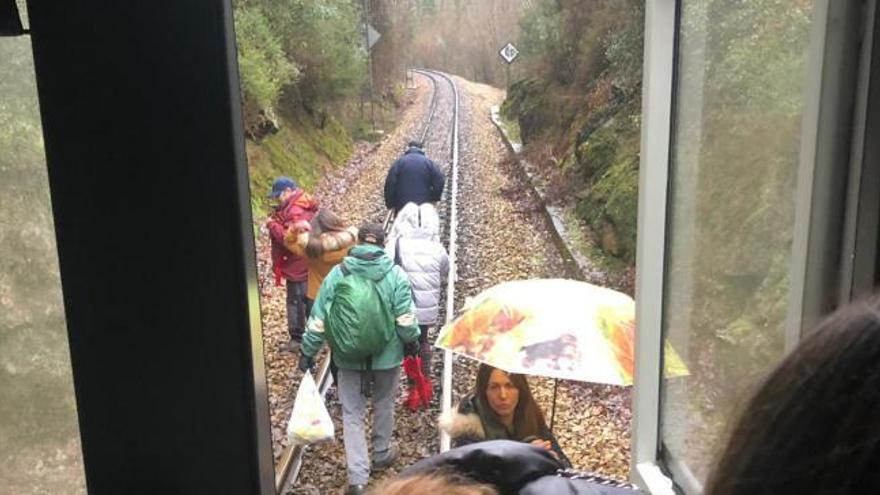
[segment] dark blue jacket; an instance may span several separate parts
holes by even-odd
[[[398,211],[409,202],[419,204],[440,201],[444,186],[444,177],[438,166],[426,157],[423,151],[417,148],[409,148],[402,157],[393,164],[387,175],[384,188],[384,194],[386,207]]]

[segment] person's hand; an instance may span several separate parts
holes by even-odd
[[[311,357],[301,352],[298,365],[299,370],[304,373],[308,370],[313,370],[315,367],[315,360]]]
[[[419,353],[419,343],[417,341],[404,344],[404,355],[407,356],[416,357]]]
[[[550,441],[541,439],[535,439],[529,442],[529,443],[534,446],[541,448],[548,451],[552,452],[552,444]]]
[[[292,230],[297,233],[308,232],[310,231],[310,222],[302,220],[296,222],[288,227],[291,231]]]

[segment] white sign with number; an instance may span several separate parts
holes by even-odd
[[[499,52],[500,56],[509,64],[510,64],[518,57],[519,51],[512,43],[507,43]]]

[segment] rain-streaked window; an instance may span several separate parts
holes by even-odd
[[[664,336],[680,353],[690,371],[689,377],[665,379],[662,392],[662,443],[671,465],[691,474],[691,479],[702,484],[728,424],[755,382],[781,360],[790,281],[789,271],[794,223],[796,186],[812,2],[729,2],[721,0],[683,1],[681,14],[670,177],[669,249],[664,302]]]

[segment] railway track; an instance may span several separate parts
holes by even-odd
[[[432,91],[425,101],[423,120],[398,137],[401,147],[407,137],[422,138],[427,152],[444,171],[448,184],[438,207],[442,223],[441,240],[448,248],[453,273],[442,296],[440,321],[448,320],[466,299],[495,284],[512,279],[560,277],[567,271],[552,237],[540,204],[523,172],[513,160],[506,160],[507,151],[484,110],[502,101],[497,89],[449,77],[426,69],[418,73],[431,82]],[[624,479],[629,465],[630,392],[626,388],[564,382],[559,384],[559,398],[554,433],[571,461],[578,467]],[[412,413],[398,403],[394,430],[402,453],[397,464],[371,481],[376,483],[394,475],[403,467],[448,448],[451,440],[438,433],[434,423],[442,410],[447,410],[461,397],[472,392],[478,362],[446,354],[433,360],[431,378],[438,389],[429,409]],[[284,449],[277,463],[279,493],[326,493],[345,485],[344,451],[337,431],[337,442],[310,449]],[[371,191],[368,196],[359,193],[358,207],[363,214],[359,221],[388,219],[380,205],[382,176],[373,173],[369,182],[360,183],[358,191]],[[553,408],[553,381],[538,377],[530,377],[531,390],[541,409],[549,415]],[[332,396],[326,401],[333,417],[338,422],[339,402]],[[330,385],[326,376],[318,376],[322,392]],[[436,339],[436,328],[429,337]]]
[[[450,271],[445,292],[445,320],[448,321],[454,313],[456,268],[458,171],[459,157],[459,117],[460,95],[455,81],[444,73],[425,69],[412,69],[432,82],[432,92],[425,124],[420,136],[420,140],[426,149],[430,146],[434,152],[441,151],[445,146],[448,150],[449,161],[444,171],[447,178],[447,186],[440,207],[440,213],[446,232],[446,245],[449,256]],[[288,493],[289,489],[295,485],[302,471],[308,446],[292,445],[285,448],[276,465],[275,479],[276,491],[280,493]],[[438,136],[431,134],[439,127],[441,131],[446,130],[438,124],[439,84],[447,84],[452,94],[452,106],[450,120],[448,125],[449,135],[445,140],[448,144],[438,141]],[[452,354],[448,351],[444,351],[443,356],[441,407],[444,412],[451,406],[452,396]],[[329,371],[330,357],[328,352],[325,359],[320,364],[316,378],[319,391],[323,398],[332,383],[332,378]],[[448,450],[450,443],[448,435],[441,433],[439,440],[441,450]],[[384,227],[388,230],[395,217],[389,211],[384,220]],[[432,156],[443,156],[438,154],[428,153]]]

